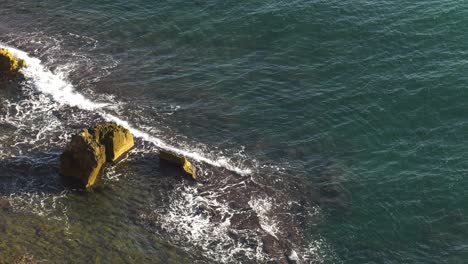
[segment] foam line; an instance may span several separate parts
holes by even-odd
[[[153,143],[156,147],[177,153],[185,156],[197,161],[206,163],[211,165],[228,169],[242,175],[247,175],[251,173],[251,170],[238,167],[229,163],[226,158],[220,158],[215,160],[208,158],[197,152],[177,148],[163,141],[163,140],[131,126],[127,121],[106,112],[104,108],[107,104],[94,102],[81,94],[76,92],[72,84],[68,82],[62,74],[55,74],[44,67],[39,59],[30,56],[25,52],[5,45],[0,42],[0,47],[8,49],[15,56],[25,60],[27,67],[20,70],[26,78],[32,80],[37,90],[52,97],[59,104],[77,107],[84,110],[97,112],[107,121],[112,121],[127,128],[132,132],[134,136],[149,142]]]
[[[48,70],[42,65],[40,60],[29,56],[26,52],[0,44],[0,47],[7,48],[11,53],[17,57],[25,60],[27,66],[21,70],[25,77],[33,81],[37,90],[45,94],[51,95],[54,100],[60,104],[78,107],[85,110],[92,111],[106,106],[106,104],[98,103],[93,102],[74,90],[73,85],[66,81],[64,77],[60,74],[55,74]]]
[[[167,150],[187,157],[192,159],[212,165],[218,167],[222,167],[235,172],[241,175],[247,175],[251,173],[251,169],[246,169],[240,168],[229,163],[226,158],[222,158],[215,160],[210,159],[196,152],[190,151],[185,150],[177,148],[168,144],[159,138],[149,135],[149,134],[131,126],[128,122],[121,119],[113,115],[107,113],[99,109],[98,113],[107,121],[114,122],[125,127],[129,129],[133,135],[153,144],[159,148]]]

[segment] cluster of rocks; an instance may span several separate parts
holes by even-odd
[[[98,181],[100,172],[105,164],[115,162],[131,149],[134,145],[134,141],[133,136],[129,130],[114,123],[103,123],[90,128],[81,130],[78,134],[74,135],[63,153],[60,157],[60,174],[65,177],[75,179],[88,189],[94,186]],[[11,79],[20,73],[20,69],[26,66],[25,60],[15,57],[7,48],[0,48],[0,79],[5,80]],[[196,180],[196,167],[185,157],[169,151],[161,150],[160,155],[161,160],[181,167],[184,172]]]
[[[72,177],[77,179],[87,188],[92,187],[97,181],[100,171],[107,162],[114,162],[120,158],[134,146],[133,136],[129,130],[113,123],[103,123],[92,128],[84,129],[77,134],[72,136],[71,141],[67,146],[60,158],[60,174],[66,177]]]
[[[72,136],[60,158],[60,174],[65,178],[79,183],[81,187],[89,189],[95,186],[99,181],[100,173],[106,164],[114,164],[134,147],[134,139],[132,133],[127,129],[115,123],[107,122],[92,127],[83,129],[78,133]],[[233,231],[228,235],[236,240],[242,241],[247,238],[241,236],[243,230],[250,230],[258,233],[261,238],[263,251],[279,261],[270,263],[295,263],[295,253],[289,240],[279,239],[263,229],[260,219],[249,203],[254,194],[261,191],[270,195],[274,195],[272,190],[267,189],[253,181],[247,180],[246,188],[233,188],[223,192],[221,199],[232,200],[229,204],[237,213],[231,216],[230,220]],[[25,61],[15,57],[9,50],[0,47],[0,80],[10,79],[19,74],[21,68],[26,66]],[[160,150],[159,156],[161,164],[165,163],[179,167],[182,171],[193,179],[197,181],[197,169],[188,158],[172,151]],[[287,237],[297,241],[301,241],[299,231],[300,222],[292,217],[286,218],[282,221],[292,227],[287,230],[293,230],[287,233]],[[238,176],[225,177],[233,173],[219,169],[209,177],[225,176],[221,183],[225,185],[227,181],[235,181],[231,184],[237,183]],[[223,217],[207,206],[206,208],[200,208],[200,213],[209,215],[212,221],[224,221]],[[11,207],[8,201],[0,198],[0,210],[6,211]],[[291,213],[280,211],[278,215],[288,217]],[[207,188],[223,188],[211,183]],[[198,163],[199,167],[203,169],[206,164]],[[302,211],[299,215],[306,215]],[[212,190],[206,189],[206,193]],[[217,182],[213,179],[212,183]]]
[[[123,157],[127,152],[133,148],[134,144],[133,136],[129,130],[119,125],[110,122],[100,124],[93,127],[81,130],[78,134],[72,136],[71,141],[67,146],[65,150],[60,157],[60,175],[78,180],[86,189],[93,187],[98,181],[100,173],[105,164],[114,163]],[[165,150],[160,150],[160,157],[161,160],[181,167],[185,173],[196,179],[196,168],[187,158]]]

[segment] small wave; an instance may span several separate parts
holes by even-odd
[[[227,158],[223,157],[216,159],[211,159],[200,153],[175,147],[167,143],[161,139],[153,136],[137,128],[135,128],[127,121],[106,112],[105,108],[111,105],[107,103],[97,103],[76,92],[72,84],[65,80],[64,72],[54,73],[44,67],[39,59],[31,57],[25,52],[0,43],[0,47],[6,48],[11,51],[14,55],[26,61],[27,67],[21,70],[25,77],[33,81],[36,89],[42,93],[50,95],[57,102],[62,105],[66,105],[98,113],[107,121],[112,121],[127,128],[137,137],[154,144],[159,148],[175,152],[175,153],[186,156],[199,162],[203,162],[211,165],[228,169],[242,175],[247,175],[251,173],[251,169],[239,167],[230,163]]]
[[[48,66],[54,69],[55,74],[63,70],[59,68],[66,68],[67,76],[80,77],[76,79],[78,85],[87,92],[91,92],[89,86],[110,75],[112,69],[116,67],[120,62],[112,56],[107,54],[97,53],[90,53],[97,49],[98,44],[98,40],[88,36],[80,35],[69,32],[52,36],[40,31],[28,33],[10,33],[0,37],[0,43],[4,43],[5,46],[16,47],[23,47],[30,52],[35,57],[47,62]],[[74,48],[69,49],[71,43]]]
[[[27,65],[28,66],[21,70],[25,77],[33,80],[36,88],[41,92],[52,96],[54,100],[58,103],[81,108],[82,109],[90,111],[96,110],[107,105],[103,103],[96,103],[86,98],[81,94],[75,92],[73,86],[65,80],[63,73],[55,74],[43,67],[40,60],[29,56],[26,52],[13,48],[0,45],[0,47],[6,48],[12,52],[17,57],[25,60]]]

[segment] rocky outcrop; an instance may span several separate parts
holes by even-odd
[[[185,173],[189,175],[195,180],[197,179],[197,171],[195,166],[186,158],[180,155],[164,150],[160,150],[160,159],[167,162],[174,164],[181,167]]]
[[[9,50],[4,48],[0,48],[0,77],[1,79],[5,79],[10,78],[18,74],[19,70],[23,67],[25,67],[25,61],[21,59],[15,57]]]
[[[72,136],[72,140],[67,146],[65,151],[60,157],[60,174],[66,177],[71,177],[80,181],[84,187],[89,188],[96,184],[100,171],[106,162],[114,162],[134,146],[133,136],[130,131],[114,123],[104,123],[88,129],[84,129],[76,135]]]
[[[133,136],[128,129],[125,128],[114,123],[105,123],[95,127],[91,129],[91,132],[99,142],[105,146],[106,158],[107,162],[114,162],[119,159],[122,155],[131,149],[134,145],[134,141]]]
[[[60,158],[60,174],[64,176],[77,178],[87,189],[94,185],[101,170],[106,161],[106,153],[105,146],[99,143],[96,139],[93,134],[89,133],[89,129],[84,129],[78,134],[73,136],[71,141]]]

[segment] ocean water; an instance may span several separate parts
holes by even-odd
[[[12,263],[23,258],[48,263],[453,263],[465,263],[468,256],[468,184],[467,175],[468,124],[466,120],[468,37],[468,3],[461,1],[307,1],[152,1],[0,0],[0,44],[28,62],[22,79],[0,83],[0,262]],[[101,121],[114,121],[130,129],[136,137],[136,147],[125,159],[103,171],[101,185],[90,193],[68,188],[58,174],[58,157],[73,133]],[[200,181],[195,183],[159,163],[158,150],[171,150],[190,157],[201,169]]]

